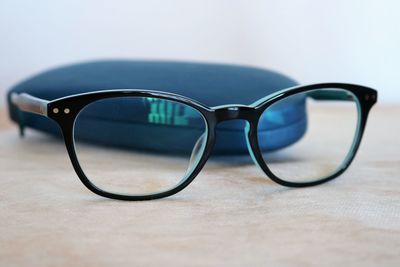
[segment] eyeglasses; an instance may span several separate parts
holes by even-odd
[[[58,123],[62,131],[67,150],[74,169],[85,186],[93,192],[105,197],[123,200],[147,200],[161,198],[175,194],[190,184],[204,166],[211,152],[216,139],[216,126],[221,122],[229,120],[243,120],[247,123],[243,129],[249,152],[254,161],[266,175],[279,184],[290,187],[303,187],[321,184],[337,177],[347,169],[353,159],[360,144],[370,109],[377,102],[377,91],[358,85],[335,83],[325,83],[290,88],[278,92],[261,99],[250,105],[229,105],[209,107],[188,98],[174,94],[162,92],[136,89],[99,91],[69,96],[52,101],[43,100],[24,93],[13,93],[11,97],[12,103],[22,111],[34,113],[49,117]],[[305,130],[301,140],[292,140],[290,146],[274,151],[274,141],[269,134],[274,131],[274,136],[290,138],[290,129],[282,129],[282,113],[291,109],[294,103],[301,103],[303,107],[290,117],[291,123]],[[95,123],[91,123],[90,118],[109,116],[116,122],[135,123],[135,128],[107,127],[107,120],[100,122],[102,127]],[[130,148],[107,145],[101,142],[104,138],[114,138],[114,144],[118,144],[118,140],[130,139]],[[180,153],[170,153],[160,152],[160,146]]]

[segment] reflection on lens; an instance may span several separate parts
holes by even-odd
[[[294,137],[291,144],[285,148],[274,151],[263,151],[263,158],[268,167],[273,174],[282,180],[297,183],[311,182],[326,178],[338,171],[347,160],[347,156],[351,150],[357,132],[359,120],[359,104],[356,97],[350,92],[342,89],[320,89],[294,95],[283,99],[273,104],[264,111],[258,126],[258,135],[259,143],[270,143],[275,140],[267,136],[263,130],[267,128],[272,135],[274,131],[280,132],[279,136],[290,140],[291,136],[296,136],[296,132],[304,135],[299,139]],[[290,116],[279,116],[280,113],[289,111],[295,107],[297,111]],[[265,123],[271,124],[266,127]],[[272,143],[268,147],[273,147]]]
[[[77,116],[74,127],[74,138],[76,154],[80,165],[86,176],[95,186],[104,191],[122,195],[147,195],[163,192],[178,186],[192,171],[198,163],[205,148],[207,133],[207,127],[204,118],[200,112],[189,106],[176,102],[164,99],[145,97],[119,97],[103,99],[92,103],[85,107]]]

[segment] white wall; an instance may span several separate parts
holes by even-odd
[[[172,59],[240,63],[265,67],[281,71],[295,78],[303,84],[324,81],[335,81],[359,83],[379,89],[381,102],[400,102],[400,14],[400,0],[342,0],[330,1],[308,0],[229,0],[205,0],[199,1],[181,0],[111,1],[89,0],[74,1],[70,0],[44,1],[0,0],[0,92],[2,96],[8,88],[20,80],[39,71],[61,64],[103,58],[129,58]],[[4,106],[4,96],[0,103]]]

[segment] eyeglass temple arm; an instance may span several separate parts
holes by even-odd
[[[47,108],[49,101],[35,97],[26,93],[12,93],[11,96],[11,103],[12,103],[18,107],[19,111],[23,111],[37,114],[48,117],[47,116]],[[19,126],[20,130],[20,135],[24,137],[24,120],[21,112],[19,112],[18,121]]]
[[[334,100],[351,101],[353,100],[353,96],[350,94],[346,92],[342,91],[324,91],[320,90],[322,91],[312,91],[307,93],[308,96],[316,100]]]

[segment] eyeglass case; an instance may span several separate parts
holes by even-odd
[[[60,134],[55,123],[48,119],[37,115],[19,111],[10,101],[11,92],[25,92],[43,99],[52,100],[69,95],[107,89],[145,89],[171,92],[191,98],[211,107],[229,104],[241,104],[248,105],[276,91],[296,85],[295,81],[279,73],[259,68],[231,65],[165,61],[145,61],[113,60],[111,61],[96,61],[70,65],[49,70],[32,77],[16,85],[10,90],[8,95],[9,111],[11,119],[16,122],[22,119],[25,126],[44,132],[56,135]],[[264,151],[274,150],[285,147],[295,142],[302,137],[306,129],[306,114],[304,101],[294,101],[283,107],[278,106],[274,111],[274,119],[264,115],[260,122],[258,134],[260,148]],[[247,153],[246,139],[244,133],[245,121],[233,120],[220,123],[217,128],[217,139],[213,154],[236,154]],[[108,116],[94,118],[89,124],[97,126],[96,131],[89,133],[94,135],[104,127],[113,127],[114,131],[121,131],[131,126],[133,130],[136,123],[127,121],[128,125],[114,124],[113,118]],[[129,147],[134,146],[133,141],[126,137],[126,140],[118,140],[118,145]],[[112,145],[116,142],[107,135],[108,140],[98,140],[102,143]],[[170,150],[172,146],[167,143],[165,147],[158,146],[156,150]],[[179,126],[176,133],[185,137],[185,129]],[[149,141],[149,149],[154,149]],[[161,138],[164,131],[159,130]],[[190,131],[189,124],[186,131]]]

